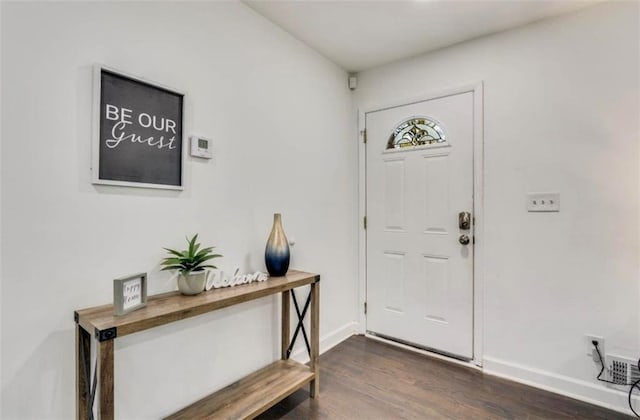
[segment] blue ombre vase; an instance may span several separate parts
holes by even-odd
[[[290,259],[290,251],[288,242],[282,226],[281,213],[275,213],[274,216],[273,226],[266,245],[265,256],[265,261],[267,270],[271,276],[284,276],[288,270]]]

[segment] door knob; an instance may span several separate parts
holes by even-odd
[[[460,235],[458,240],[460,244],[464,245],[468,245],[470,243],[470,239],[468,235],[464,234]]]
[[[467,212],[464,211],[459,213],[459,229],[464,230],[469,230],[471,226],[471,213]]]

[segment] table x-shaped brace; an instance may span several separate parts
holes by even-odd
[[[86,395],[88,396],[88,400],[86,418],[89,420],[94,420],[93,409],[94,404],[97,385],[97,358],[96,360],[92,374],[87,369],[90,365],[88,360],[85,360],[86,356],[84,352],[81,352],[81,356],[82,360],[81,363],[84,368],[85,388]],[[84,347],[85,336],[82,333],[80,336],[81,346]],[[92,375],[92,380],[89,380]]]
[[[307,350],[307,352],[311,358],[311,351],[309,342],[307,334],[305,328],[304,323],[304,319],[311,302],[311,291],[310,291],[305,304],[301,313],[298,302],[297,301],[295,291],[291,289],[291,294],[298,319],[298,323],[291,341],[286,352],[287,359],[289,358],[298,335],[301,330],[302,332]]]

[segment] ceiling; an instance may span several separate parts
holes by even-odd
[[[482,36],[579,9],[590,5],[601,0],[413,0],[379,1],[285,0],[243,0],[248,6],[348,71],[355,72],[424,53]]]

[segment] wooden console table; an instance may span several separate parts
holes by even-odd
[[[113,304],[78,310],[74,314],[76,324],[76,415],[78,419],[92,419],[94,397],[98,399],[98,415],[100,419],[114,419],[114,340],[120,337],[277,293],[282,293],[281,342],[281,359],[167,417],[173,419],[236,418],[253,418],[310,382],[310,397],[317,398],[319,391],[319,275],[305,272],[290,270],[284,277],[271,277],[267,281],[214,290],[194,296],[186,296],[173,292],[149,297],[146,307],[122,316],[114,316]],[[304,337],[310,359],[308,366],[288,359],[299,331]],[[293,289],[307,285],[312,286],[302,312]],[[298,323],[292,339],[290,339],[290,297],[293,297]],[[97,340],[95,371],[91,377],[90,354],[92,335]],[[308,337],[302,322],[310,306],[310,337]]]

